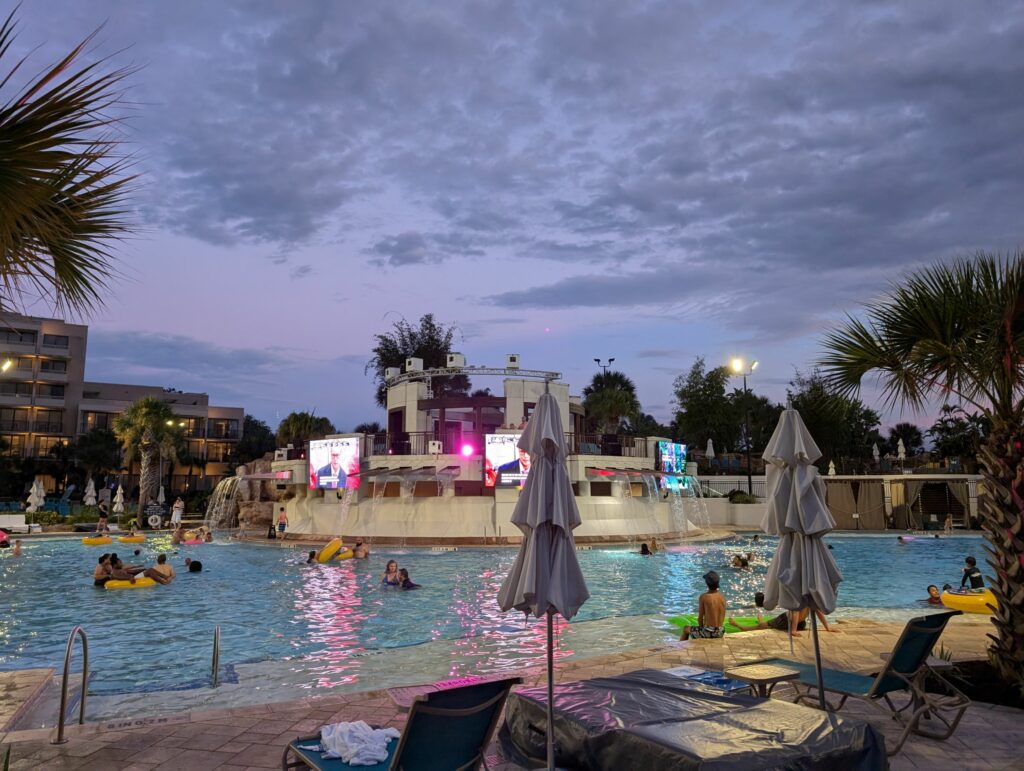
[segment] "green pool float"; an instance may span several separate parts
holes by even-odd
[[[724,627],[726,633],[735,633],[757,628],[758,620],[756,617],[732,617],[736,624],[735,626],[727,620]],[[687,614],[677,616],[669,617],[668,622],[682,630],[683,627],[688,626],[694,627],[698,625],[698,614]]]

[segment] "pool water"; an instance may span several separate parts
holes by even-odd
[[[0,553],[0,669],[61,666],[68,633],[78,623],[89,633],[92,677],[90,695],[111,696],[110,704],[137,703],[123,695],[209,688],[213,627],[222,626],[222,682],[259,683],[260,699],[270,700],[278,684],[282,699],[295,698],[294,688],[370,689],[473,672],[513,669],[544,662],[544,624],[515,612],[503,614],[495,603],[499,585],[516,557],[513,549],[375,550],[369,560],[307,566],[301,549],[224,542],[172,550],[167,537],[151,538],[137,559],[130,544],[85,548],[78,539],[25,540],[23,558]],[[592,596],[571,624],[561,625],[558,657],[604,654],[667,641],[670,633],[663,616],[695,610],[706,570],[718,570],[730,608],[742,611],[760,588],[774,547],[773,539],[738,537],[730,540],[669,547],[668,552],[645,558],[625,548],[595,548],[577,553]],[[984,563],[980,537],[919,538],[900,546],[893,537],[835,535],[828,540],[844,576],[837,615],[905,617],[918,610],[927,584],[958,583],[965,555],[972,554]],[[124,560],[151,563],[165,550],[179,575],[171,585],[143,589],[107,590],[92,586],[91,572],[103,548],[117,550]],[[379,580],[387,559],[396,559],[423,588],[415,592],[380,586]],[[754,551],[754,569],[741,571],[726,567],[731,553]],[[204,572],[190,575],[182,566],[185,556],[202,559]]]

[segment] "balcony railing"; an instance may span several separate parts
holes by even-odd
[[[236,440],[240,438],[239,436],[240,432],[236,429],[232,430],[220,430],[211,428],[205,438],[217,440]]]
[[[0,421],[0,430],[5,431],[23,432],[28,430],[28,422],[21,420],[10,420],[6,421]]]
[[[62,423],[58,422],[36,422],[33,427],[34,432],[62,432]]]
[[[440,454],[451,455],[460,455],[465,447],[471,447],[473,456],[483,453],[484,441],[483,436],[474,432],[453,431],[440,434],[425,432],[380,433],[365,436],[364,454],[368,456],[395,455],[432,455],[430,443],[435,441],[440,442]],[[644,458],[648,457],[648,438],[628,435],[579,435],[567,432],[565,437],[569,455],[622,456]]]

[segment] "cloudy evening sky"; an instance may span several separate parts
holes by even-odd
[[[124,278],[112,288],[108,309],[91,319],[88,377],[207,390],[215,402],[241,406],[272,424],[292,409],[314,409],[346,431],[359,421],[383,418],[364,370],[374,334],[427,312],[459,325],[458,347],[472,364],[500,365],[509,351],[522,354],[524,366],[560,370],[578,393],[595,369],[593,357],[610,357],[637,382],[644,409],[663,419],[671,412],[671,381],[702,353],[713,364],[738,354],[761,360],[753,388],[781,400],[795,368],[808,369],[823,329],[912,267],[979,249],[1005,251],[1024,246],[1024,3],[440,2],[174,2],[29,0],[21,6],[18,47],[36,71],[105,21],[95,52],[142,68],[132,79],[129,135],[144,182],[136,200],[139,234],[120,249]]]

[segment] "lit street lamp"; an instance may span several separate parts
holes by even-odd
[[[595,358],[594,360],[597,364],[603,371],[606,374],[611,364],[616,360],[612,357],[608,359],[607,364],[602,364],[600,358]]]
[[[730,366],[734,375],[743,377],[743,386],[745,406],[744,417],[748,494],[752,496],[752,474],[750,420],[749,398],[750,394],[747,385],[747,377],[752,374],[759,364],[758,360],[753,361],[748,368],[744,360],[738,357],[731,360]]]

